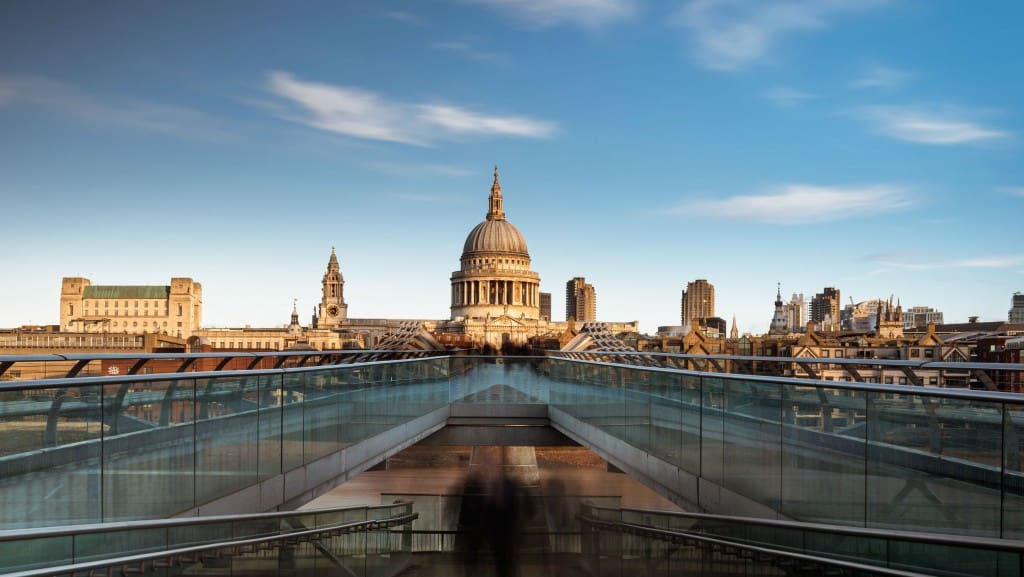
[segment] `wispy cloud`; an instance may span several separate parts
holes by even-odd
[[[284,100],[284,104],[276,111],[280,117],[330,132],[364,139],[427,146],[438,140],[470,136],[503,136],[533,138],[550,138],[558,132],[558,124],[523,116],[502,116],[478,113],[458,106],[443,104],[422,104],[393,101],[376,93],[359,88],[301,81],[284,72],[273,72],[268,75],[268,90]]]
[[[430,175],[448,177],[466,177],[480,173],[462,167],[443,164],[408,162],[376,161],[366,164],[371,169],[383,173],[398,176],[412,176],[421,177],[425,175]]]
[[[382,16],[396,21],[414,24],[418,24],[422,23],[422,18],[416,14],[408,11],[393,10],[382,12]]]
[[[834,187],[800,184],[787,184],[760,195],[741,195],[719,200],[697,200],[678,205],[668,212],[679,215],[786,225],[814,224],[847,219],[896,210],[912,206],[916,201],[905,188],[894,185],[877,185],[861,187]]]
[[[791,108],[799,107],[806,102],[817,97],[816,95],[798,90],[790,87],[780,86],[764,92],[763,97],[780,107]]]
[[[767,56],[785,36],[795,32],[820,30],[828,27],[833,20],[845,14],[863,11],[885,4],[888,0],[691,0],[677,12],[676,21],[690,32],[690,37],[694,45],[694,57],[702,66],[719,70],[738,70]]]
[[[542,28],[566,25],[579,27],[591,30],[597,30],[630,18],[639,11],[639,0],[461,0],[467,3],[488,6],[528,26]]]
[[[895,68],[884,66],[875,65],[867,68],[860,77],[853,82],[853,86],[857,88],[868,88],[889,89],[898,87],[906,82],[911,76],[909,72]]]
[[[1024,186],[1005,186],[997,188],[997,191],[1005,194],[1013,196],[1024,197]]]
[[[889,137],[911,142],[934,145],[949,145],[964,144],[1005,138],[1011,136],[1009,132],[988,127],[968,118],[971,114],[961,111],[953,110],[935,111],[917,107],[885,107],[879,106],[862,109],[862,115],[873,124],[876,131]]]
[[[46,109],[86,123],[106,127],[120,127],[144,132],[178,136],[209,138],[220,138],[228,135],[220,120],[197,110],[157,102],[119,97],[98,97],[67,83],[44,77],[27,77],[0,77],[0,106],[28,106]]]
[[[1024,256],[1016,255],[1008,255],[1006,256],[993,256],[979,257],[942,261],[910,261],[884,258],[874,259],[872,261],[886,268],[913,271],[952,269],[1004,269],[1024,266]]]
[[[478,48],[470,43],[465,41],[447,41],[445,42],[436,42],[432,44],[433,48],[451,53],[465,59],[481,62],[499,64],[507,64],[509,61],[508,53],[489,51]]]

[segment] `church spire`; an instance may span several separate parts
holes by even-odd
[[[505,220],[505,214],[503,208],[503,199],[499,182],[498,167],[496,164],[494,170],[494,178],[489,199],[489,209],[487,215],[487,220]]]

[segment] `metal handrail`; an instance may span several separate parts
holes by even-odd
[[[280,533],[269,536],[239,540],[223,541],[216,543],[99,560],[40,569],[36,569],[5,574],[3,577],[53,577],[63,575],[89,574],[96,570],[130,565],[143,564],[148,561],[178,557],[192,556],[206,552],[229,548],[236,549],[251,547],[255,550],[260,544],[277,542],[283,539],[294,540],[313,537],[325,533],[356,530],[368,531],[408,523],[418,518],[418,513],[408,513],[400,516],[383,519],[342,523],[309,530]]]
[[[140,359],[194,359],[236,357],[241,358],[331,355],[355,355],[377,353],[428,353],[432,351],[401,351],[382,349],[341,349],[337,350],[277,351],[202,352],[198,353],[172,352],[142,353],[61,353],[0,355],[0,362],[51,361],[105,360]]]
[[[428,359],[443,358],[443,355],[407,359],[380,360],[341,364],[269,369],[182,372],[178,373],[154,373],[143,375],[111,375],[58,378],[0,382],[0,391],[9,390],[33,389],[74,386],[101,385],[115,383],[142,382],[260,376],[323,371],[341,368],[352,369],[392,364],[421,362]]]
[[[789,559],[794,561],[816,564],[893,577],[924,577],[928,574],[892,569],[875,565],[864,564],[837,559],[762,547],[709,537],[689,532],[658,528],[622,522],[600,520],[581,515],[581,520],[592,525],[621,532],[671,541],[694,541],[722,548],[726,550],[731,549],[746,551],[753,555],[757,555]]]
[[[322,515],[364,510],[377,510],[412,505],[408,500],[390,504],[374,505],[346,506],[318,509],[301,509],[289,511],[277,511],[261,513],[157,519],[76,525],[5,530],[0,531],[0,542],[102,533],[132,530],[137,531],[195,525],[203,525],[233,522],[268,520],[306,515]]]
[[[674,517],[770,527],[798,531],[816,531],[840,535],[880,539],[892,539],[946,546],[979,547],[1007,552],[1024,554],[1024,541],[1007,539],[988,538],[964,535],[953,535],[886,529],[874,529],[868,528],[784,520],[733,516],[703,513],[629,508],[614,508],[591,505],[592,510],[656,515],[660,517]]]
[[[896,393],[927,396],[1019,404],[1024,403],[1024,395],[999,391],[984,391],[972,389],[959,389],[891,384],[868,383],[849,381],[826,381],[806,378],[709,372],[667,367],[656,367],[568,358],[558,360],[576,363],[627,369],[638,371],[653,372],[732,380],[752,381],[808,387],[817,387],[886,393]],[[1020,370],[1024,370],[1024,365],[1020,365]]]
[[[631,350],[611,351],[587,350],[589,351],[548,351],[549,356],[589,355],[602,356],[625,356],[677,358],[687,360],[722,360],[766,362],[853,365],[870,365],[930,369],[948,369],[955,368],[1024,371],[1024,363],[1010,363],[954,362],[930,360],[889,359],[829,358],[807,358],[764,356],[722,355],[723,354],[698,355],[694,354],[638,351]]]

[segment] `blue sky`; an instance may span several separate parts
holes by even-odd
[[[273,326],[287,322],[294,297],[305,320],[319,299],[320,282],[332,245],[338,248],[351,317],[448,318],[449,284],[466,234],[485,214],[493,164],[499,164],[508,218],[523,232],[557,319],[563,316],[565,281],[582,275],[595,285],[602,320],[639,320],[644,331],[679,322],[679,293],[689,279],[706,278],[716,286],[717,313],[753,333],[768,329],[777,281],[785,296],[837,286],[846,302],[895,295],[906,306],[935,306],[949,321],[1005,319],[1012,292],[1024,289],[1024,106],[1024,36],[1019,33],[1024,7],[1020,1],[902,0],[472,0],[388,2],[95,2],[41,1],[0,3],[0,212],[5,238],[0,256],[0,327],[57,322],[60,277],[82,275],[99,284],[166,284],[171,276],[191,276],[204,285],[205,326]]]

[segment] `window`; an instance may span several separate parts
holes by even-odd
[[[137,327],[138,326],[138,322],[137,321],[133,321],[132,325],[133,327]]]
[[[844,351],[840,350],[836,350],[835,353],[835,358],[843,358],[844,356]]]
[[[927,358],[934,358],[934,349],[929,348],[924,350],[924,357]]]
[[[830,351],[826,349],[821,351],[822,355],[822,358],[829,358],[830,354]]]
[[[893,384],[893,377],[889,376],[886,376],[884,379],[885,384]]]
[[[183,315],[183,308],[181,304],[178,304],[177,311],[177,316],[179,316],[179,317]],[[180,322],[179,325],[180,327]]]
[[[932,385],[937,385],[938,381],[937,377],[935,376],[931,376],[933,377],[929,377],[929,384]]]
[[[920,349],[915,348],[910,350],[910,357],[913,358],[919,358],[920,356]]]

